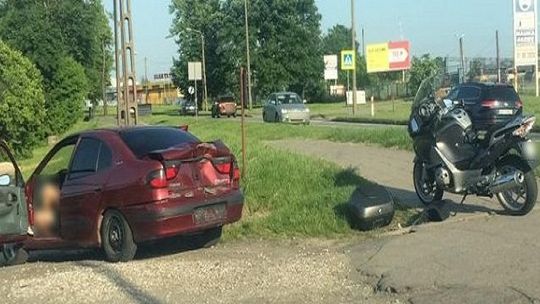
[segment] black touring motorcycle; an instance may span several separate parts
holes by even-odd
[[[445,191],[463,195],[463,200],[470,194],[489,197],[496,197],[509,215],[525,215],[533,209],[537,199],[537,185],[534,169],[538,164],[534,145],[528,136],[536,121],[534,117],[518,115],[503,125],[494,128],[482,136],[477,133],[462,101],[444,99],[439,92],[446,80],[441,74],[424,79],[414,100],[408,130],[414,141],[415,158],[413,176],[416,193],[422,202],[427,205],[435,201],[441,200]]]

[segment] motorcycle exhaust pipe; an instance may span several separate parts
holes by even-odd
[[[495,194],[511,190],[515,188],[519,187],[523,184],[524,180],[524,174],[521,172],[515,172],[513,173],[499,176],[495,180],[490,187],[491,193]]]

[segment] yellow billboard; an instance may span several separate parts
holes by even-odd
[[[367,46],[366,51],[367,72],[369,73],[385,71],[389,70],[389,47],[388,43],[383,43],[379,44],[372,44]]]

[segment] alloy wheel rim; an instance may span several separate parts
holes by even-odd
[[[522,210],[526,203],[527,199],[527,193],[526,184],[524,180],[520,187],[516,188],[506,191],[500,193],[499,196],[504,206],[508,209],[512,211],[518,211]],[[512,172],[516,170],[516,168],[509,166],[504,166],[500,171],[501,174],[506,174]]]

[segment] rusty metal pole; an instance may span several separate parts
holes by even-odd
[[[246,139],[245,114],[246,100],[248,89],[246,86],[248,82],[245,68],[241,68],[240,75],[240,81],[241,81],[240,85],[241,115],[241,135],[242,157],[242,173],[241,175],[242,179],[245,178],[247,170],[247,160],[246,153],[247,155],[246,146],[247,148]]]

